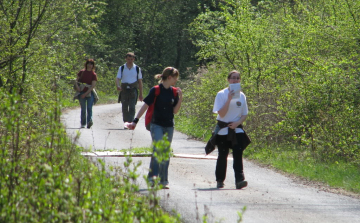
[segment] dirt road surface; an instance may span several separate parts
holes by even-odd
[[[172,144],[173,151],[176,156],[170,159],[169,175],[170,189],[158,191],[162,207],[168,211],[174,210],[181,215],[183,222],[202,222],[202,218],[205,214],[210,222],[237,222],[239,213],[245,205],[247,209],[243,215],[243,222],[248,223],[301,223],[317,223],[321,222],[332,223],[360,223],[360,199],[329,192],[320,187],[310,186],[267,168],[259,166],[249,161],[244,160],[244,173],[249,186],[240,190],[235,190],[234,176],[231,157],[228,162],[227,178],[223,189],[217,189],[215,179],[216,150],[206,158],[204,152],[205,143],[189,139],[183,133],[175,132]],[[87,155],[103,159],[108,166],[121,166],[125,159],[121,157],[115,156],[117,150],[150,146],[151,142],[150,134],[144,127],[144,116],[141,118],[135,131],[123,129],[121,109],[121,104],[111,104],[109,105],[96,105],[93,109],[94,126],[90,129],[80,129],[80,109],[76,109],[64,111],[62,117],[68,136],[74,138],[79,131],[80,137],[76,144],[92,150]],[[134,162],[141,161],[142,165],[138,172],[142,175],[147,175],[150,157],[134,157]],[[145,194],[149,193],[144,178],[140,176],[137,183],[140,187],[140,193]],[[137,109],[141,106],[143,102],[138,102]]]

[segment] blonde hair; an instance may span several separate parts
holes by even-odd
[[[175,77],[179,77],[179,72],[176,68],[172,67],[167,67],[163,70],[162,74],[157,74],[155,75],[155,79],[160,79],[159,83],[164,82],[162,81],[168,80],[166,79],[170,76]]]

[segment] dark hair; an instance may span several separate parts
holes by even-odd
[[[238,73],[239,75],[240,80],[241,79],[240,74],[240,72],[236,70],[232,70],[228,75],[227,79],[231,79],[230,78],[233,73]]]
[[[130,57],[134,57],[135,59],[135,54],[131,52],[128,52],[125,57],[125,58]]]
[[[84,65],[86,71],[87,69],[87,64],[90,64],[88,63],[93,64],[92,72],[93,71],[95,71],[95,61],[92,59],[87,59]]]
[[[176,68],[172,67],[167,67],[163,70],[162,74],[159,74],[155,75],[155,79],[161,79],[160,82],[164,81],[170,76],[175,77],[179,77],[179,72]]]

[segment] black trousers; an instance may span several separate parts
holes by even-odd
[[[230,147],[233,151],[233,166],[235,177],[235,183],[238,182],[242,181],[245,179],[243,171],[243,158],[242,158],[244,150],[241,148],[240,143],[244,138],[244,133],[237,133],[236,136],[238,144],[234,146],[233,147],[231,141],[227,141],[227,135],[217,135],[216,138],[216,142],[218,149],[218,155],[215,173],[216,177],[216,181],[224,182],[222,181],[224,181],[226,177],[227,163],[227,159],[229,152]]]

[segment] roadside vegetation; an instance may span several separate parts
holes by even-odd
[[[310,180],[314,180],[336,188],[341,188],[360,194],[360,122],[360,44],[359,32],[360,24],[360,2],[348,0],[332,1],[260,1],[255,8],[250,1],[237,1],[227,0],[219,4],[220,10],[200,14],[190,27],[194,42],[200,49],[197,55],[202,61],[209,61],[206,66],[183,83],[184,99],[180,117],[177,121],[177,129],[196,138],[207,140],[216,123],[212,108],[217,91],[226,87],[226,74],[234,69],[240,70],[242,89],[247,97],[250,112],[244,128],[252,139],[252,143],[245,152],[246,157]]]
[[[149,196],[139,196],[135,181],[137,164],[129,158],[123,167],[113,170],[114,174],[105,173],[104,164],[84,158],[79,154],[84,149],[76,147],[76,141],[70,141],[66,136],[60,120],[62,109],[78,106],[72,99],[73,93],[71,82],[87,58],[94,58],[99,79],[97,86],[101,104],[117,102],[117,95],[114,80],[118,67],[124,63],[123,56],[130,51],[135,52],[138,59],[134,62],[142,67],[146,91],[157,82],[152,78],[166,66],[174,66],[180,70],[181,78],[179,84],[185,94],[181,111],[176,120],[176,129],[206,142],[214,128],[216,116],[211,112],[216,93],[226,86],[226,74],[235,68],[242,73],[242,88],[247,97],[250,112],[245,127],[253,142],[246,151],[246,157],[306,179],[360,194],[360,156],[360,23],[360,2],[355,0],[313,0],[309,1],[287,0],[282,1],[230,0],[159,1],[155,0],[112,1],[76,0],[53,1],[49,0],[13,0],[0,2],[0,209],[0,222],[179,222],[180,216],[163,212],[156,197],[157,188],[149,189]]]

